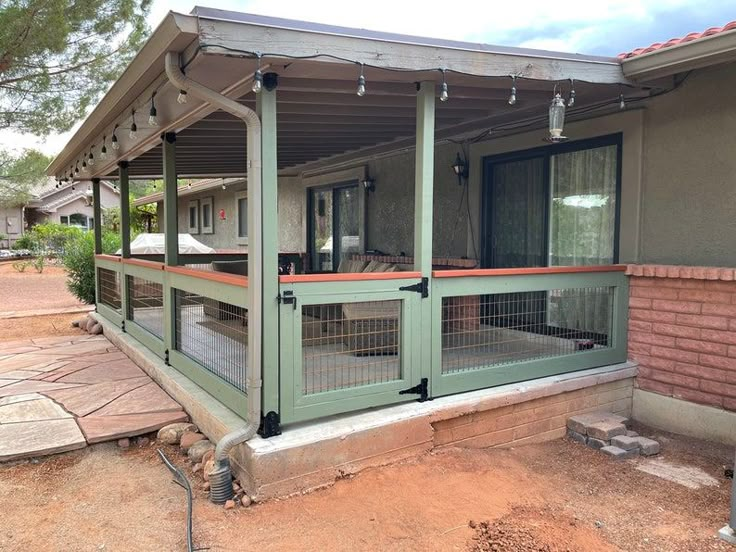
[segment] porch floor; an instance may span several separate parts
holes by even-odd
[[[2,343],[0,350],[0,462],[52,454],[84,447],[89,444],[148,433],[169,423],[186,420],[187,416],[181,406],[160,389],[155,382],[103,336],[80,336],[49,337]]]

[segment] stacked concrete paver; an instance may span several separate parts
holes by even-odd
[[[573,440],[598,450],[616,459],[623,459],[632,458],[640,455],[651,456],[659,453],[660,446],[657,441],[641,436],[634,432],[627,429],[626,424],[628,420],[624,417],[606,412],[595,412],[573,416],[567,420],[567,435]]]

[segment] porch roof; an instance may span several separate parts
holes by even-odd
[[[555,83],[569,91],[571,79],[575,81],[576,105],[569,116],[618,103],[620,92],[629,98],[647,95],[649,90],[626,79],[618,59],[416,37],[309,23],[197,7],[188,15],[169,12],[140,52],[48,168],[48,175],[76,178],[115,178],[118,161],[130,161],[131,177],[159,177],[162,173],[160,133],[177,132],[177,171],[180,177],[244,176],[246,164],[245,130],[241,121],[192,97],[183,105],[175,101],[179,91],[169,83],[164,72],[164,57],[167,51],[179,52],[183,69],[189,77],[254,108],[256,99],[250,88],[260,54],[261,71],[278,73],[278,157],[281,174],[297,174],[353,158],[414,146],[416,82],[448,80],[450,100],[436,103],[436,139],[475,135],[482,131],[546,125],[547,108]],[[362,98],[355,94],[362,63],[368,91]],[[160,124],[152,128],[147,121],[153,94]],[[86,173],[74,171],[92,152],[97,162]],[[513,74],[516,78],[518,104],[507,104]],[[134,114],[139,136],[132,140],[128,134]],[[110,141],[114,130],[121,148],[113,151]],[[109,157],[101,162],[99,152],[104,142]]]

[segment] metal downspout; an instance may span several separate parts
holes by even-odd
[[[229,459],[229,453],[233,447],[248,440],[255,435],[260,424],[262,379],[261,374],[261,310],[258,305],[262,294],[262,275],[260,270],[249,270],[248,287],[249,304],[248,313],[249,338],[246,372],[247,422],[245,426],[222,437],[216,445],[215,456],[215,470],[210,476],[211,489],[209,498],[216,503],[223,503],[233,496],[232,478]],[[261,163],[261,121],[255,111],[185,76],[179,68],[179,54],[175,52],[167,52],[165,59],[165,71],[170,82],[177,88],[243,120],[246,126],[247,152],[247,183],[249,202],[253,201],[252,205],[262,205]],[[249,245],[250,259],[260,259],[262,255],[262,229],[260,223],[255,225],[255,230]]]

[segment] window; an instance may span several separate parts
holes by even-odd
[[[69,225],[69,216],[67,215],[61,215],[60,218],[60,223],[63,225]]]
[[[211,197],[200,199],[201,223],[201,232],[204,234],[210,234],[214,233],[213,214],[213,198]]]
[[[618,262],[618,229],[621,135],[614,135],[506,155],[487,158],[484,167],[484,209],[482,243],[482,265],[491,268],[598,265]]]
[[[191,200],[188,204],[188,232],[191,234],[199,234],[200,229],[199,226],[199,200]]]
[[[240,193],[236,195],[237,217],[237,244],[247,244],[248,234],[248,210],[247,193]]]

